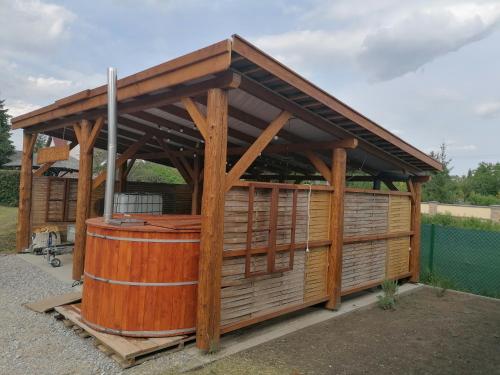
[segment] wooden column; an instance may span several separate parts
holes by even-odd
[[[220,334],[221,273],[223,249],[225,185],[226,175],[227,137],[228,121],[227,116],[228,106],[227,91],[219,89],[210,89],[208,93],[207,106],[207,136],[205,140],[204,185],[201,214],[201,242],[200,247],[196,337],[197,348],[211,352],[218,350]]]
[[[118,187],[117,191],[122,193],[123,192],[125,191],[126,187],[127,171],[128,167],[128,163],[124,163],[119,167],[118,172],[119,170],[118,179]]]
[[[24,130],[23,135],[23,150],[21,166],[19,192],[19,197],[18,220],[16,238],[16,249],[19,252],[29,247],[30,241],[30,224],[31,202],[32,182],[33,170],[32,172],[33,156],[33,150],[37,138],[37,134],[28,133]]]
[[[200,194],[200,178],[199,157],[196,157],[195,159],[194,157],[193,176],[194,176],[192,186],[192,201],[191,214],[196,215],[198,214],[198,205],[199,207],[198,201]]]
[[[411,236],[410,245],[410,271],[412,275],[410,279],[411,282],[418,282],[420,275],[420,246],[421,224],[421,182],[410,181],[409,183],[413,186],[412,201],[412,208],[411,212],[412,218],[412,231],[415,233]]]
[[[341,292],[342,262],[343,235],[344,217],[344,197],[346,166],[347,158],[345,149],[341,148],[335,148],[332,153],[331,184],[334,189],[331,200],[330,219],[330,237],[332,242],[329,250],[328,261],[327,288],[329,299],[326,304],[327,309],[336,309],[340,306]]]
[[[96,139],[103,125],[103,119],[99,118],[92,128],[90,121],[82,120],[80,124],[75,124],[74,128],[80,147],[78,185],[76,214],[75,227],[75,242],[73,254],[73,263],[72,276],[74,280],[80,280],[83,273],[84,268],[86,233],[86,220],[89,216],[92,187],[92,175],[93,147]]]

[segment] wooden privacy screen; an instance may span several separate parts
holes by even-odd
[[[76,207],[77,179],[43,176],[34,176],[32,183],[31,231],[50,225],[57,225],[60,231],[64,232],[67,225],[75,222]],[[186,185],[167,184],[136,182],[127,182],[125,192],[138,192],[161,193],[163,198],[163,213],[189,214],[191,211],[191,191],[190,186]],[[101,186],[93,191],[91,197],[91,210],[90,217],[94,217],[102,215],[102,211],[104,195],[104,183]]]
[[[48,177],[48,187],[46,193],[46,222],[74,222],[76,218],[76,207],[78,183],[77,180],[73,179]]]
[[[221,313],[221,324],[226,327],[293,306],[301,305],[309,301],[326,298],[327,253],[329,244],[330,188],[322,186],[309,187],[304,185],[247,183],[242,186],[234,187],[226,194],[224,232],[224,257],[222,270]],[[307,244],[310,250],[306,253]]]
[[[383,193],[346,192],[345,197],[343,263],[342,272],[342,293],[346,294],[351,291],[363,289],[369,285],[375,285],[387,278],[397,278],[406,277],[409,272],[409,260],[411,225],[411,203],[409,195],[399,195],[389,192]]]

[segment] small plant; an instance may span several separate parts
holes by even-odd
[[[397,281],[393,280],[384,280],[381,286],[384,294],[382,296],[378,296],[378,306],[384,310],[391,310],[395,309],[397,294],[398,289],[398,285]]]
[[[436,291],[436,295],[439,297],[443,297],[448,289],[454,289],[455,285],[450,279],[443,277],[439,275],[434,272],[426,272],[425,277],[421,279],[425,283],[434,287]]]

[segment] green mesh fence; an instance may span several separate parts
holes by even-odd
[[[500,298],[500,232],[484,231],[441,226],[433,224],[423,224],[421,234],[421,273],[423,278],[430,274],[439,279],[448,280],[450,288]]]

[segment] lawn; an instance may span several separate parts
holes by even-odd
[[[0,253],[7,253],[15,251],[16,235],[17,213],[17,207],[10,207],[0,206]]]

